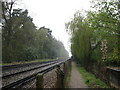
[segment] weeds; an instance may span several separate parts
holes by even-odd
[[[92,74],[88,72],[82,67],[78,66],[79,71],[82,75],[84,79],[84,82],[89,86],[87,87],[94,88],[109,88],[104,82],[99,79],[98,79]]]

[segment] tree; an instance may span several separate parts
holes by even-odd
[[[82,64],[80,65],[84,65],[86,67],[88,65],[89,65],[91,53],[91,41],[90,43],[91,35],[92,35],[90,30],[86,19],[82,16],[81,15],[78,11],[77,13],[75,13],[73,20],[67,23],[66,25],[67,29],[69,29],[72,35],[71,42],[71,47],[72,53],[74,57],[75,58],[80,61],[77,61]]]
[[[95,1],[95,3],[92,7],[96,10],[94,11],[88,11],[86,12],[86,16],[81,15],[80,12],[75,13],[74,17],[71,21],[66,24],[67,31],[70,31],[72,37],[71,38],[71,50],[74,58],[78,61],[85,67],[95,62],[98,63],[103,63],[107,65],[120,65],[119,48],[120,45],[119,40],[120,40],[119,33],[120,29],[119,20],[119,15],[118,11],[119,7],[119,2],[117,7],[116,2],[117,4],[116,0],[112,0],[108,1],[98,0],[100,1]],[[101,45],[103,41],[106,41],[107,43],[107,50],[106,55],[107,53],[107,58],[106,60],[102,60],[102,56]]]
[[[39,59],[51,58],[64,57],[68,56],[68,52],[65,49],[62,43],[54,38],[52,35],[52,30],[51,30],[48,28],[42,27],[38,29],[36,29],[36,27],[33,22],[33,19],[29,16],[28,15],[28,10],[18,9],[13,8],[13,6],[15,2],[12,0],[10,1],[12,2],[3,2],[2,5],[3,16],[2,20],[4,21],[2,32],[2,56],[3,62],[7,62],[5,63],[12,62],[25,61]],[[63,53],[64,51],[64,55]]]
[[[35,26],[34,25],[32,22],[32,18],[31,18],[27,16],[28,12],[27,10],[23,11],[20,9],[14,9],[12,15],[12,17],[6,21],[11,23],[6,23],[5,26],[2,31],[2,35],[3,39],[2,37],[3,55],[3,60],[6,60],[11,61],[11,58],[14,62],[21,54],[20,53],[24,50],[22,49],[28,46],[32,46],[31,45],[34,39],[33,37],[34,37]]]
[[[119,56],[120,56],[119,52],[120,52],[119,46],[120,46],[119,38],[120,38],[119,36],[120,34],[119,34],[120,25],[118,25],[119,21],[119,9],[118,11],[119,4],[117,1],[117,0],[104,1],[100,0],[101,1],[96,1],[94,5],[94,8],[97,10],[94,12],[89,12],[88,16],[89,18],[87,19],[91,20],[89,22],[91,27],[94,32],[94,35],[96,35],[97,42],[100,41],[100,42],[105,39],[107,40],[108,44],[107,43],[108,49],[108,53],[107,51],[108,56],[107,60],[104,62],[107,62],[108,64],[108,62],[115,65],[119,65],[120,61]],[[116,2],[117,3],[118,3],[118,6],[117,6]]]

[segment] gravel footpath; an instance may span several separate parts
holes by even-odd
[[[89,87],[85,84],[83,79],[79,71],[78,70],[78,69],[75,62],[72,62],[72,69],[70,81],[69,86],[71,88],[87,88]]]

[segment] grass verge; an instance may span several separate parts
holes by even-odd
[[[92,74],[88,72],[82,67],[78,66],[79,71],[84,79],[84,82],[89,86],[87,87],[94,88],[109,88],[109,86],[107,86],[104,82],[99,79],[98,79]]]
[[[65,84],[65,88],[69,88],[69,83],[68,82],[70,81],[72,68],[72,62],[70,65],[70,70],[67,76],[66,77]]]
[[[30,63],[39,62],[43,62],[55,60],[57,59],[40,59],[38,60],[26,61],[18,62],[6,63],[4,63],[0,64],[1,65],[10,65],[19,64],[23,64],[27,63],[25,64]]]

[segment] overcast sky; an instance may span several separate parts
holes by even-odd
[[[73,18],[75,12],[79,10],[81,11],[82,10],[88,10],[90,8],[90,4],[89,1],[91,0],[22,0],[23,4],[24,4],[24,8],[28,9],[29,13],[29,14],[33,19],[33,21],[37,27],[39,27],[46,26],[44,27],[49,28],[53,31],[52,33],[55,38],[63,42],[63,43],[65,47],[71,56],[69,47],[70,46],[69,35],[66,33],[65,28],[65,23],[66,23],[72,19],[70,18]]]

